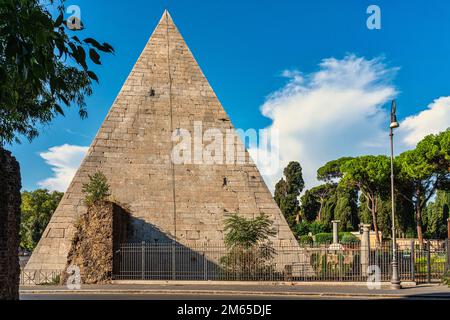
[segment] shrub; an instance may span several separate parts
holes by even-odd
[[[248,248],[237,246],[229,249],[227,255],[220,257],[221,270],[226,278],[233,277],[237,280],[264,280],[269,279],[271,275],[275,272],[275,265],[273,260],[275,253],[274,249],[269,245],[261,245]]]
[[[305,221],[301,221],[298,225],[297,223],[293,228],[294,235],[299,239],[302,236],[308,235],[310,231],[310,224],[309,222],[304,220]]]
[[[343,233],[339,233],[340,243],[346,245],[356,244],[360,242],[360,241],[356,236],[351,233],[347,232],[341,232]]]
[[[225,220],[225,244],[227,248],[227,254],[220,259],[223,272],[228,276],[233,276],[241,280],[263,280],[274,272],[274,264],[273,259],[276,252],[268,241],[270,237],[277,233],[273,226],[273,222],[266,214],[262,214],[254,219],[249,219],[233,214]]]
[[[309,227],[310,232],[314,235],[321,233],[324,233],[328,231],[327,225],[324,223],[319,221],[315,221],[311,223]]]
[[[90,179],[89,183],[83,184],[82,191],[85,195],[85,201],[88,206],[90,206],[100,201],[104,201],[110,194],[109,191],[110,187],[104,174],[100,172],[96,172],[93,176],[89,175],[89,179]]]
[[[264,213],[253,219],[247,219],[244,217],[234,214],[228,217],[225,221],[225,226],[224,231],[226,232],[225,239],[225,244],[228,248],[241,247],[248,249],[265,242],[272,236],[276,235],[276,231],[273,225],[273,221]]]
[[[315,243],[318,244],[327,244],[332,243],[333,239],[333,234],[331,233],[319,233],[315,235]]]
[[[312,245],[313,243],[313,238],[311,236],[307,235],[303,235],[299,237],[299,241],[298,239],[299,244],[304,245]]]
[[[431,272],[435,272],[439,270],[442,270],[443,267],[445,267],[446,259],[445,255],[435,254],[431,254],[430,261]],[[427,261],[427,257],[420,257],[415,259],[415,269],[417,273],[421,273],[426,274],[427,272],[428,267],[427,266],[428,262]]]

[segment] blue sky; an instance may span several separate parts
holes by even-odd
[[[311,186],[314,166],[346,153],[387,153],[388,145],[379,145],[384,128],[379,126],[386,116],[380,108],[388,108],[388,101],[395,96],[398,100],[398,112],[409,131],[400,133],[399,150],[408,149],[423,134],[442,130],[446,126],[450,126],[450,102],[444,99],[450,95],[450,40],[450,2],[439,0],[372,0],[266,1],[235,0],[121,1],[95,1],[79,0],[66,2],[81,7],[81,17],[86,29],[82,34],[111,43],[117,52],[114,56],[103,57],[103,66],[95,68],[100,80],[88,102],[89,119],[79,119],[75,108],[42,129],[40,136],[31,143],[22,138],[22,144],[9,146],[21,164],[23,189],[37,189],[39,183],[53,175],[52,167],[39,155],[61,145],[82,146],[89,145],[132,67],[155,27],[164,9],[168,8],[175,22],[234,124],[238,128],[264,128],[283,124],[287,114],[299,119],[298,125],[307,128],[302,119],[320,122],[328,112],[340,114],[344,117],[363,111],[372,114],[373,119],[364,115],[356,119],[362,126],[351,124],[339,134],[333,132],[334,123],[324,123],[321,132],[303,130],[286,137],[284,161],[297,160],[306,165]],[[377,95],[376,101],[360,108],[357,103],[348,109],[345,102],[328,111],[328,104],[317,104],[310,117],[303,116],[311,104],[306,103],[324,88],[345,91],[348,87],[336,83],[346,84],[364,92],[355,99]],[[323,74],[347,77],[358,77],[362,72],[367,72],[376,78],[360,88],[360,78],[317,85],[314,79]],[[376,3],[381,9],[381,30],[370,30],[366,27],[367,7]],[[357,129],[366,134],[363,120],[374,125],[370,134],[356,144],[351,143],[349,132],[359,135]],[[80,156],[76,149],[67,160],[61,167],[79,162]],[[301,97],[293,97],[292,87],[306,91]],[[438,98],[434,112],[422,113]],[[367,147],[372,136],[376,146]],[[307,157],[312,148],[316,152],[312,158]],[[303,140],[312,141],[310,145],[301,144]],[[332,141],[333,136],[340,137],[340,141]],[[341,123],[338,115],[332,120]],[[308,139],[313,133],[316,139]]]

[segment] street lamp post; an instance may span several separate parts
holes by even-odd
[[[394,289],[401,289],[401,286],[399,277],[397,257],[396,235],[395,224],[395,201],[394,178],[394,146],[393,142],[394,132],[393,134],[394,129],[399,127],[396,116],[396,104],[395,100],[392,101],[391,112],[390,134],[391,154],[391,185],[392,217],[392,247],[393,251],[392,266],[392,270],[391,287]]]

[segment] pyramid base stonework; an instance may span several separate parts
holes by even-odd
[[[224,221],[229,214],[238,214],[251,219],[264,212],[273,219],[277,234],[271,241],[277,246],[298,246],[295,239],[258,170],[246,151],[244,151],[245,163],[236,162],[229,164],[177,164],[172,161],[172,153],[175,143],[171,134],[181,129],[189,131],[194,137],[195,123],[202,122],[202,133],[214,128],[225,135],[228,130],[235,130],[227,115],[173,22],[169,14],[165,12],[121,90],[90,147],[88,152],[43,235],[26,268],[30,270],[61,270],[65,268],[72,239],[75,231],[74,224],[77,218],[86,211],[81,190],[83,184],[89,181],[89,175],[97,171],[103,172],[109,181],[113,201],[125,205],[131,216],[129,237],[128,241],[153,243],[171,240],[183,245],[224,242]],[[238,138],[226,145],[237,150],[246,150],[243,144]],[[210,142],[202,142],[205,148]]]

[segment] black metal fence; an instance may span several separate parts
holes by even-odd
[[[390,243],[386,242],[368,250],[357,244],[344,245],[340,244],[303,246],[265,246],[249,249],[235,248],[231,250],[222,245],[207,244],[184,246],[177,243],[132,243],[122,244],[114,256],[113,278],[117,280],[221,280],[264,281],[366,281],[370,277],[382,281],[389,281],[391,277],[392,247]],[[441,281],[442,277],[449,267],[449,241],[426,242],[423,246],[413,241],[409,245],[397,247],[397,257],[401,281],[414,281],[420,283]]]
[[[20,285],[23,286],[46,285],[60,285],[60,279],[62,272],[61,270],[26,270],[22,269],[20,276]]]

